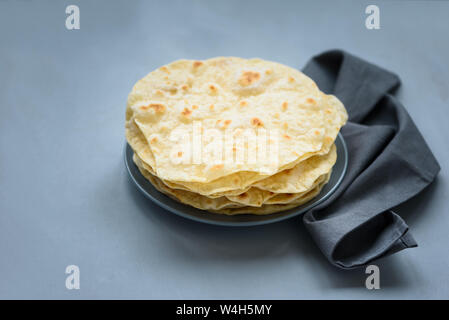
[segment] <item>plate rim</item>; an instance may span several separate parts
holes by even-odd
[[[309,207],[301,207],[289,209],[288,211],[297,209],[289,214],[282,215],[271,219],[267,219],[251,221],[223,221],[204,219],[179,210],[155,198],[151,193],[147,192],[134,176],[133,171],[130,167],[130,165],[135,165],[131,158],[131,164],[128,158],[128,150],[133,153],[132,149],[126,141],[124,151],[124,159],[126,168],[129,176],[133,182],[142,193],[156,204],[166,210],[181,217],[198,222],[214,225],[236,227],[241,227],[256,226],[274,223],[282,221],[296,217],[310,210],[328,199],[338,188],[346,175],[349,159],[347,146],[343,136],[340,131],[337,136],[341,143],[343,150],[344,158],[343,169],[334,186],[323,196]],[[214,213],[204,210],[199,209],[177,202],[179,204],[186,207],[190,210],[195,209],[203,214],[220,216],[223,214]],[[170,202],[176,202],[176,201],[157,190],[151,185],[156,192],[165,195]],[[271,215],[270,213],[266,215],[259,215],[265,217]],[[137,170],[138,174],[143,175]],[[250,216],[258,216],[253,214]],[[314,199],[320,195],[317,195]],[[237,216],[243,216],[241,214]],[[152,184],[148,181],[149,184]]]

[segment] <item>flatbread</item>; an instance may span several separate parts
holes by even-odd
[[[225,196],[231,201],[249,206],[260,206],[268,201],[269,199],[274,198],[270,203],[283,203],[281,202],[272,202],[277,201],[298,198],[301,194],[310,190],[316,185],[319,178],[329,173],[336,160],[336,148],[334,144],[327,155],[319,156],[315,156],[301,162],[291,169],[284,170],[272,176],[245,188],[211,195],[203,194],[197,190],[190,190],[184,185],[162,180],[161,180],[168,188],[195,192],[213,198]],[[152,174],[155,175],[154,171],[143,161],[139,157],[139,165]],[[280,193],[284,193],[283,197],[274,197]]]
[[[315,154],[327,154],[340,128],[346,121],[347,115],[343,105],[335,97],[321,93],[313,81],[299,71],[279,64],[258,59],[216,58],[201,62],[185,60],[176,61],[151,73],[136,84],[128,98],[127,115],[127,139],[134,150],[144,162],[148,164],[159,178],[169,181],[181,182],[190,190],[200,190],[204,193],[212,194],[238,189],[242,190],[254,183],[293,166]],[[201,163],[174,163],[176,154],[192,155],[183,149],[177,152],[175,148],[183,146],[169,139],[175,129],[180,129],[189,134],[193,134],[192,124],[196,121],[201,122],[203,130],[215,129],[219,132],[263,128],[270,132],[275,131],[280,133],[278,163],[254,164],[249,163],[239,164],[234,162],[221,164]],[[203,148],[210,146],[208,141],[203,141]],[[227,127],[223,128],[223,123],[228,123]]]
[[[293,207],[304,203],[309,200],[321,190],[330,177],[330,173],[329,173],[318,178],[312,189],[297,195],[294,197],[288,197],[276,200],[272,200],[269,204],[263,204],[259,206],[247,206],[244,204],[232,201],[225,196],[217,198],[211,198],[188,191],[168,188],[160,179],[153,175],[141,166],[141,160],[137,157],[133,157],[134,160],[137,166],[144,177],[151,182],[154,187],[159,191],[169,196],[179,202],[190,205],[196,208],[213,212],[219,212],[224,209],[228,209],[245,208],[246,211],[251,212],[258,212],[262,213],[268,210],[267,206],[276,205],[272,209],[268,209],[271,213],[274,208],[281,209],[287,207],[284,205],[294,205],[288,207]],[[225,210],[222,213],[228,214]],[[238,213],[243,213],[243,211],[239,211]]]

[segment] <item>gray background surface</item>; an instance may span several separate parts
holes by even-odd
[[[23,1],[1,0],[0,6],[0,298],[237,298],[343,298],[449,298],[449,242],[448,181],[449,145],[448,140],[449,58],[449,2],[409,1],[347,1],[343,2],[263,1]],[[200,59],[223,55],[264,58],[301,68],[311,56],[332,48],[341,48],[398,73],[403,82],[399,95],[443,167],[436,182],[416,198],[397,209],[409,224],[420,246],[380,261],[382,290],[370,291],[364,288],[365,270],[340,271],[326,261],[305,231],[300,218],[266,226],[237,229],[204,225],[186,220],[164,211],[143,197],[128,178],[123,161],[125,104],[127,95],[135,81],[159,66],[179,58]],[[377,3],[381,11],[381,30],[366,30],[364,22],[366,5]],[[81,30],[68,31],[65,27],[65,6],[78,3],[81,13]],[[74,263],[81,268],[81,290],[65,289],[65,267]]]

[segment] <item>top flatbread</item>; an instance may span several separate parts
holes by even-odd
[[[128,99],[126,133],[128,142],[141,159],[150,166],[160,179],[182,183],[192,189],[204,188],[210,193],[244,188],[281,171],[287,169],[312,156],[328,153],[341,127],[347,120],[347,114],[341,102],[335,96],[323,94],[312,80],[299,71],[277,63],[257,59],[215,58],[204,61],[179,60],[156,70],[136,83]],[[260,162],[206,161],[207,151],[221,149],[223,155],[237,153],[244,149],[246,155],[254,145],[254,141],[238,144],[217,144],[217,140],[206,133],[212,132],[221,134],[230,133],[235,139],[244,134],[246,129],[259,133],[263,130],[268,134],[266,155],[276,153],[276,161]],[[195,136],[195,124],[201,123],[202,159],[200,164],[191,160],[196,152],[182,138]],[[269,139],[277,136],[274,142]]]

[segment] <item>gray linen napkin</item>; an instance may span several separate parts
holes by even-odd
[[[348,146],[349,158],[348,171],[339,189],[326,201],[305,214],[303,220],[312,237],[323,253],[331,263],[341,268],[351,268],[368,264],[377,259],[404,249],[417,246],[404,220],[395,213],[391,209],[416,195],[433,181],[440,169],[439,165],[423,138],[405,109],[392,93],[400,84],[399,76],[340,50],[331,50],[312,58],[302,71],[316,81],[321,90],[327,93],[336,95],[344,104],[349,114],[349,122],[342,128],[342,133]]]

